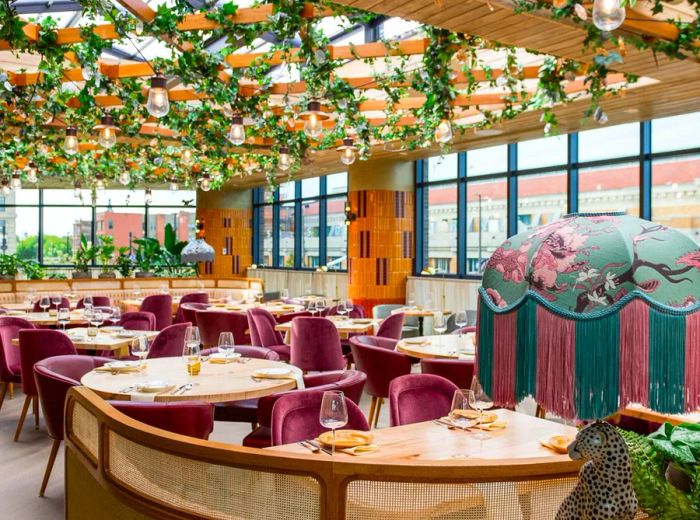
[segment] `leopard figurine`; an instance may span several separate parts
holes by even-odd
[[[638,504],[632,485],[632,473],[630,457],[625,441],[614,427],[604,421],[597,421],[588,425],[579,431],[574,441],[568,448],[569,457],[574,460],[582,459],[587,460],[579,472],[579,480],[575,487],[562,503],[555,518],[559,520],[632,520],[637,512]]]

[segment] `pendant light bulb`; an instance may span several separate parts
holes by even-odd
[[[31,161],[28,165],[27,172],[27,181],[31,183],[35,183],[38,182],[38,171],[35,163]]]
[[[100,124],[95,126],[94,128],[98,133],[98,141],[100,145],[106,149],[113,147],[116,143],[118,130],[111,115],[103,115],[101,119]]]
[[[291,162],[288,147],[284,146],[280,148],[279,153],[278,168],[283,171],[287,171],[291,166]]]
[[[79,147],[77,133],[77,129],[74,127],[67,127],[65,133],[65,137],[63,145],[64,152],[69,155],[73,155],[79,151]]]
[[[8,179],[4,177],[0,183],[1,188],[0,189],[1,193],[6,196],[10,194],[11,191]]]
[[[202,175],[200,182],[200,189],[205,192],[210,191],[211,187],[211,182],[210,177],[208,173],[206,173]]]
[[[119,179],[119,181],[121,185],[127,186],[131,181],[131,176],[129,172],[128,171],[124,171],[120,174]]]
[[[170,108],[167,87],[167,81],[165,77],[159,74],[157,74],[151,78],[151,85],[148,96],[146,107],[149,114],[156,118],[161,118],[168,114]]]
[[[177,178],[173,177],[172,177],[170,181],[169,190],[172,191],[178,191],[179,187],[178,188]]]
[[[443,119],[436,128],[435,133],[435,141],[442,144],[449,143],[452,139],[453,135],[450,122],[446,119]]]
[[[242,145],[245,141],[246,136],[245,127],[243,123],[243,119],[240,115],[236,115],[232,117],[230,130],[229,133],[229,139],[231,143],[237,146]]]
[[[151,204],[152,202],[152,191],[150,188],[146,188],[145,191],[145,203],[147,204]]]
[[[299,116],[304,122],[304,130],[307,136],[312,139],[317,139],[322,135],[323,129],[323,121],[328,119],[330,117],[322,111],[320,101],[313,100],[308,103],[306,111],[301,113]]]
[[[183,163],[183,164],[187,165],[191,163],[192,159],[192,151],[188,149],[187,149],[182,152],[181,159]]]
[[[14,172],[12,175],[11,184],[11,188],[17,190],[21,189],[22,186],[20,177],[19,172]]]
[[[341,152],[341,162],[344,164],[349,166],[355,162],[357,149],[352,138],[347,138],[347,137],[343,139],[343,145],[337,148],[337,151]]]
[[[105,187],[104,179],[103,178],[102,174],[97,173],[95,177],[95,186],[96,190],[100,191],[104,191]]]
[[[82,194],[81,189],[81,184],[79,181],[75,181],[77,182],[74,182],[74,197],[76,198],[80,198]]]
[[[621,6],[620,0],[595,0],[593,6],[593,23],[599,30],[608,32],[612,31],[620,27],[624,21],[626,15],[625,8]]]

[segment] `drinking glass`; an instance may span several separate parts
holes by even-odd
[[[92,314],[91,315],[90,324],[94,326],[97,330],[96,336],[99,332],[99,326],[103,323],[104,319],[104,316],[101,310],[93,310]]]
[[[447,328],[447,323],[444,313],[438,312],[433,314],[434,322],[433,329],[441,336],[446,332]],[[442,338],[440,338],[440,343],[442,343]]]
[[[455,314],[455,325],[460,329],[467,326],[468,321],[467,318],[467,313],[464,311],[460,311]],[[460,337],[462,335],[461,331],[460,333]]]
[[[317,311],[317,303],[315,299],[313,299],[308,302],[307,310],[314,316]]]
[[[59,307],[62,302],[62,299],[60,295],[56,296],[53,296],[51,300],[52,303],[58,311],[58,309]]]
[[[337,312],[344,320],[348,310],[347,312],[346,302],[342,299],[338,304],[337,308]]]
[[[45,314],[46,313],[51,304],[50,299],[48,296],[42,296],[39,303],[40,309],[41,307]]]
[[[141,293],[140,288],[138,285],[134,285],[133,288],[133,294],[136,299],[138,299]]]
[[[93,297],[91,296],[85,296],[83,299],[83,306],[86,308],[90,307],[90,308],[94,306]]]
[[[166,284],[162,284],[160,287],[160,292],[163,294],[168,294],[169,292],[169,286]]]
[[[119,306],[114,306],[112,309],[111,318],[115,325],[116,324],[121,320],[121,311]]]
[[[69,308],[65,307],[58,308],[57,319],[58,323],[62,325],[62,329],[65,333],[66,326],[70,321],[70,312]]]
[[[319,298],[316,302],[316,308],[318,312],[319,310],[319,316],[323,316],[323,313],[326,308],[325,301],[323,298]]]
[[[468,401],[470,406],[478,411],[477,422],[481,425],[483,417],[483,411],[493,407],[493,400],[487,395],[476,376],[474,376],[472,380],[470,391],[468,395]],[[486,440],[491,438],[490,434],[484,431],[480,431],[473,436],[480,440]]]
[[[287,288],[283,288],[281,292],[281,297],[282,301],[286,303],[290,296],[289,290]]]
[[[228,355],[233,353],[235,348],[234,340],[232,332],[221,332],[219,336],[218,343],[218,351],[227,357]]]
[[[189,326],[186,331],[183,352],[183,359],[188,375],[198,375],[201,369],[200,348],[200,336],[198,328],[195,326]]]
[[[254,291],[254,297],[258,305],[261,305],[264,295],[261,291]]]
[[[347,311],[348,317],[349,318],[351,318],[354,310],[354,307],[353,300],[349,298],[348,298],[346,299],[345,300],[345,306]]]
[[[336,429],[341,428],[347,424],[348,418],[348,414],[344,395],[342,391],[333,390],[324,392],[322,399],[320,414],[320,424],[325,428],[332,429],[332,437],[333,441],[331,455],[335,453],[336,436],[335,435]]]
[[[450,421],[458,427],[464,428],[469,424],[469,419],[464,412],[470,409],[468,398],[468,394],[472,391],[457,389],[454,393],[451,406],[450,417]]]
[[[145,360],[148,354],[148,350],[149,344],[147,339],[145,335],[138,335],[132,342],[132,354],[139,358],[140,364],[139,364],[141,369],[145,368]]]

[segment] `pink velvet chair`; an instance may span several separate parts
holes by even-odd
[[[355,370],[346,370],[321,373],[317,374],[308,374],[304,376],[305,389],[281,392],[263,397],[255,401],[255,408],[256,414],[251,417],[245,416],[247,420],[239,419],[233,419],[223,413],[231,411],[216,407],[216,420],[238,420],[242,422],[250,422],[254,424],[254,430],[243,439],[243,446],[263,448],[272,446],[271,427],[272,409],[276,401],[282,396],[293,393],[307,392],[313,390],[325,391],[330,390],[342,390],[347,398],[356,404],[359,404],[366,381],[366,374]],[[240,406],[246,401],[238,401],[236,405]]]
[[[42,312],[45,310],[40,306],[41,298],[40,298],[34,302],[33,308],[33,312]],[[70,308],[70,303],[67,297],[61,297],[61,303],[59,304],[59,308],[65,307],[66,308]],[[51,299],[49,309],[54,309],[57,307],[53,303],[53,297],[48,297]]]
[[[191,302],[189,303],[180,304],[178,311],[182,311],[183,316],[183,320],[193,323],[195,325],[197,324],[196,319],[196,312],[201,310],[205,310],[211,307],[211,305],[207,303],[201,303]]]
[[[209,305],[209,297],[208,293],[204,292],[197,292],[195,293],[189,293],[182,296],[180,300],[176,314],[175,313],[174,323],[181,323],[187,321],[194,323],[191,319],[187,319],[183,311],[183,304],[193,303]]]
[[[376,336],[399,340],[401,336],[405,317],[404,313],[394,313],[396,314],[391,314],[382,321],[376,333]]]
[[[469,388],[474,374],[475,365],[474,361],[451,359],[421,359],[421,372],[424,374],[431,374],[440,376],[449,380],[461,389]]]
[[[313,315],[308,311],[305,310],[301,311],[293,312],[281,315],[276,318],[276,323],[280,324],[289,322],[293,321],[296,317],[310,317]]]
[[[297,317],[292,323],[290,353],[290,363],[304,371],[320,371],[341,370],[346,364],[346,360],[343,356],[339,335],[336,326],[329,320],[325,318],[309,317]]]
[[[161,330],[150,345],[147,358],[150,359],[166,357],[173,357],[182,356],[187,328],[191,326],[190,322],[171,325]]]
[[[451,332],[451,334],[456,335],[471,333],[477,332],[476,331],[476,326],[464,326],[466,327],[458,328],[456,329]]]
[[[156,318],[153,313],[149,312],[133,311],[135,312],[127,312],[123,314],[121,318],[117,323],[117,325],[121,326],[128,330],[152,331],[156,331]]]
[[[20,352],[18,347],[12,344],[12,340],[19,337],[19,331],[23,329],[35,329],[34,325],[30,322],[22,318],[6,316],[0,316],[0,410],[9,387],[13,389],[13,384],[21,384],[21,371]]]
[[[389,385],[390,426],[398,426],[437,419],[449,414],[454,393],[459,389],[454,383],[440,376],[429,374],[410,374],[394,378]]]
[[[26,397],[13,440],[18,441],[30,404],[34,404],[35,426],[38,430],[39,418],[38,392],[33,374],[33,367],[37,362],[50,357],[65,355],[77,355],[77,352],[71,340],[62,331],[47,329],[20,329],[19,334],[20,363],[22,378],[22,388]]]
[[[141,305],[139,310],[143,312],[152,312],[156,318],[156,330],[161,330],[172,324],[172,297],[168,294],[157,294],[155,295],[150,295],[145,297]]]
[[[206,440],[213,430],[214,422],[213,404],[199,401],[168,402],[142,402],[120,401],[109,401],[111,405],[124,414],[142,423],[174,433]]]
[[[218,345],[219,336],[221,332],[229,332],[233,333],[234,341],[235,345],[251,345],[250,336],[248,329],[248,321],[246,313],[216,310],[205,310],[196,312],[196,322],[200,332],[200,336],[202,343],[205,347],[213,347]]]
[[[93,307],[111,307],[111,301],[109,297],[105,296],[92,296],[93,302]],[[76,308],[79,309],[84,308],[84,299],[86,298],[82,298],[76,303]]]
[[[369,420],[370,424],[376,427],[383,399],[389,396],[389,385],[394,378],[411,373],[411,362],[408,356],[385,347],[366,345],[360,337],[354,337],[350,339],[352,353],[356,368],[367,374],[367,392],[371,397]]]
[[[266,310],[261,308],[250,308],[247,313],[252,344],[274,350],[279,356],[281,360],[286,361],[290,360],[290,347],[284,343],[284,339],[281,333],[275,330],[277,323],[273,315]]]
[[[39,493],[39,497],[44,495],[61,442],[64,438],[64,406],[66,394],[71,387],[81,385],[80,381],[83,375],[112,360],[109,358],[79,355],[63,355],[40,360],[34,365],[33,372],[39,399],[44,416],[49,436],[53,441],[46,469]]]
[[[315,439],[322,433],[330,430],[321,426],[319,420],[323,391],[317,390],[300,392],[293,392],[280,397],[273,406],[271,422],[272,445],[279,445],[292,443],[308,439]],[[346,397],[346,404],[348,415],[348,421],[344,428],[365,431],[370,430],[367,420],[358,406]]]

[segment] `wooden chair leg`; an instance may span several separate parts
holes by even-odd
[[[374,422],[373,428],[377,428],[378,420],[382,404],[383,404],[384,400],[383,398],[378,398],[378,399],[375,411]]]
[[[0,411],[2,408],[9,384],[7,383],[2,382],[1,384],[0,382]]]
[[[39,407],[39,403],[38,396],[34,396],[33,399],[33,412],[35,420],[35,430],[39,430],[39,418],[40,414]]]
[[[536,417],[544,419],[546,414],[546,411],[544,407],[538,404],[536,408]]]
[[[39,493],[39,497],[43,497],[52,471],[61,441],[57,439],[54,439],[51,450],[49,458],[42,483]]]
[[[9,398],[10,400],[14,399],[14,383],[9,383]]]
[[[377,397],[372,396],[370,403],[370,406],[368,418],[368,423],[371,429],[373,422],[374,414],[375,410]]]
[[[25,399],[20,417],[18,423],[14,438],[14,440],[16,443],[19,439],[20,434],[27,414],[32,400],[32,396],[26,396]]]

